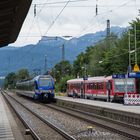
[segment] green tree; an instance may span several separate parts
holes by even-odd
[[[65,77],[67,75],[71,75],[72,67],[70,63],[68,62],[70,61],[61,61],[60,63],[56,64],[54,68],[52,70],[52,74],[53,76],[56,80],[58,82],[63,78],[61,77]]]
[[[82,77],[86,74],[84,73],[88,74],[89,61],[90,57],[89,58],[90,55],[89,54],[91,49],[89,46],[84,54],[82,51],[82,53],[78,55],[76,60],[74,61],[73,66],[73,74],[75,77],[80,76],[78,77]]]
[[[29,73],[27,69],[22,69],[18,71],[17,76],[18,80],[20,80],[29,79],[30,77]]]
[[[68,75],[64,75],[66,76],[62,78],[59,83],[57,83],[56,87],[56,91],[66,92],[67,86],[67,80],[72,79],[75,77]]]
[[[5,79],[4,86],[5,88],[14,89],[16,85],[17,79],[17,75],[13,72],[12,72],[8,74]]]
[[[131,25],[129,32],[130,30],[130,42],[131,50],[135,50],[135,44],[136,46],[137,50],[136,48],[137,55],[136,60],[135,58],[135,52],[131,54],[131,63],[133,66],[136,62],[136,61],[137,58],[137,62],[140,66],[140,19],[138,18],[134,19],[136,20],[132,20],[131,24],[130,22],[130,27]],[[135,33],[136,35],[136,43],[135,40]]]

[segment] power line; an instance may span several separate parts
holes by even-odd
[[[66,3],[68,1],[61,1],[57,2],[52,2],[40,3],[37,4],[36,2],[37,7],[38,6],[41,5],[47,5],[60,4]],[[88,1],[90,0],[71,0],[68,2],[72,3],[77,2]],[[35,4],[31,4],[34,5],[35,5]]]
[[[69,5],[66,7],[71,8],[94,8],[97,6],[93,5]],[[99,5],[100,8],[111,7],[115,7],[116,8],[120,6],[121,5]],[[51,7],[49,8],[56,7],[64,7],[61,5],[47,5],[44,7]],[[124,6],[129,8],[130,7],[134,7],[135,9],[135,5],[126,5]],[[137,5],[137,7],[140,7],[140,5]],[[39,6],[38,5],[38,7],[39,7]]]
[[[52,22],[47,30],[44,35],[47,33],[48,33],[48,32],[54,24],[55,22],[59,17],[67,6],[69,4],[70,0],[68,0],[62,9],[56,17],[54,21]],[[28,52],[30,52],[34,47],[34,46],[30,48],[29,48]],[[32,23],[30,27],[30,29],[31,29],[33,22]],[[25,56],[22,56],[22,60],[24,57]],[[40,13],[42,9],[38,12]],[[31,30],[27,31],[29,32]],[[44,5],[43,6],[44,8]],[[37,15],[38,17],[38,14]],[[40,30],[40,32],[41,32],[41,31]],[[30,33],[28,33],[28,34],[29,34]]]
[[[67,6],[69,4],[70,0],[68,0],[64,6],[56,17],[52,22],[48,28],[44,35],[46,35],[55,23],[56,21],[62,13]]]
[[[125,6],[132,1],[134,0],[128,0],[128,1],[122,4],[117,6],[115,9],[108,10],[105,12],[101,13],[97,12],[99,13],[93,17],[90,21],[89,24],[88,24],[82,29],[81,33],[78,33],[80,34],[85,31],[87,30],[85,29],[88,29],[89,25],[91,29],[91,24],[93,23],[94,19],[97,19],[98,23],[98,26],[100,26],[99,22],[99,18],[98,17],[102,15],[105,15],[106,14],[114,11]],[[102,17],[101,17],[102,19],[104,18]],[[104,20],[103,22],[105,22]],[[95,6],[96,8],[96,5]],[[99,5],[99,7],[100,7],[100,6]],[[93,26],[93,25],[92,24],[92,26]],[[79,35],[79,36],[80,36],[81,35]]]
[[[29,35],[31,30],[34,28],[32,28],[34,23],[37,18],[38,20],[38,17],[42,10],[44,9],[45,5],[42,5],[39,11],[37,13],[37,7],[36,9],[37,4],[32,4],[34,7],[34,17],[28,30],[27,34]],[[37,25],[40,32],[41,33],[40,27],[39,26],[39,22],[38,25]],[[24,42],[28,40],[27,39],[26,37]]]
[[[65,6],[62,9],[59,14],[56,16],[55,20],[51,24],[48,29],[47,29],[46,34],[51,28],[59,17],[61,15],[65,8],[66,8],[69,2],[72,2],[69,0],[69,1],[67,1],[67,3],[65,2],[66,3]],[[123,5],[120,5],[119,7],[125,6],[128,2],[123,4]],[[28,52],[33,49],[33,47],[30,48],[30,49],[28,50]],[[41,8],[39,12],[41,12],[42,9],[44,9],[42,8],[42,9]],[[83,1],[83,0],[77,0],[77,1]],[[37,13],[37,15],[40,15]],[[22,58],[24,58],[23,56]],[[96,16],[94,17],[95,18]],[[43,6],[44,7],[44,5]],[[31,27],[33,27],[31,26]],[[29,32],[28,33],[29,34]],[[85,0],[84,0],[85,1]],[[129,0],[130,1],[130,0]],[[132,1],[132,0],[131,0]],[[115,10],[116,10],[116,9]],[[109,10],[110,11],[110,10]],[[104,14],[104,13],[103,13]],[[101,14],[100,14],[101,15]],[[32,24],[31,24],[32,25]],[[30,30],[29,30],[30,31]]]
[[[62,10],[55,19],[48,28],[46,32],[45,31],[45,35],[51,28],[54,24],[54,23],[60,15],[61,13],[62,12],[63,12],[64,9],[62,9]],[[117,6],[117,9],[121,7],[125,6],[131,1],[133,0],[130,0],[122,4]],[[104,15],[105,13],[110,12],[114,12],[112,11],[116,10],[116,8],[114,9],[106,11],[108,12],[98,14],[98,16]],[[88,1],[86,0],[74,0],[72,1],[68,1],[71,2],[85,1]],[[85,26],[82,31],[83,32],[84,32],[91,23],[88,25],[87,26],[87,27]],[[39,37],[43,36],[42,35],[39,25],[38,26],[41,36]],[[96,19],[96,14],[91,20],[90,22],[92,22],[95,17]],[[37,17],[41,11],[43,8],[41,9],[40,10],[37,14]],[[99,24],[99,18],[97,18],[98,22],[98,26]],[[29,33],[31,29],[29,29],[28,34],[29,36]],[[65,2],[66,4],[66,1],[61,1],[64,3]],[[44,8],[46,6],[42,4]],[[62,3],[60,2],[55,2],[58,3]],[[32,23],[31,26],[30,28],[32,28]],[[67,7],[69,6],[67,5],[66,5]],[[55,3],[54,1],[53,3]],[[45,2],[44,4],[46,4]],[[25,40],[27,40],[26,38]]]

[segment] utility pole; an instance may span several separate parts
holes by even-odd
[[[128,72],[131,72],[132,71],[131,64],[131,54],[130,41],[131,33],[130,35],[130,31],[129,29],[128,36],[128,42],[129,54],[129,61]]]
[[[107,20],[107,27],[106,31],[107,31],[106,35],[107,41],[107,46],[110,50],[110,20]]]
[[[138,13],[139,11],[138,16],[140,16],[140,9],[138,9]]]
[[[96,7],[95,11],[96,15],[95,13],[96,17],[98,14],[98,3],[97,5],[98,0],[96,0]]]
[[[46,74],[47,68],[47,55],[45,55],[45,60],[44,71]]]
[[[107,20],[107,35],[106,35],[108,39],[110,36],[110,20]]]
[[[34,6],[34,18],[36,15],[36,3]]]
[[[62,46],[62,61],[66,60],[65,59],[65,52],[64,43]]]
[[[135,43],[134,42],[135,48],[135,60],[134,71],[136,72],[140,71],[139,67],[137,63],[137,41],[136,36],[137,38],[136,33],[136,22],[134,25],[134,35],[135,39],[134,37]]]
[[[65,52],[64,43],[62,46],[62,58],[61,62],[63,63],[65,60]],[[63,79],[64,73],[64,69],[63,65],[61,65],[61,69],[62,77]]]
[[[135,64],[137,64],[137,46],[136,33],[136,23],[134,26],[135,38]]]

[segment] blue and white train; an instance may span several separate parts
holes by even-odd
[[[18,81],[16,84],[17,91],[15,91],[19,94],[20,94],[31,97],[35,99],[38,99],[45,102],[52,101],[54,100],[55,94],[54,90],[55,88],[54,84],[54,80],[52,76],[50,75],[40,75],[30,80]]]

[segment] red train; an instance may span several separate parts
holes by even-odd
[[[107,101],[123,100],[124,95],[127,91],[127,94],[136,94],[136,82],[135,78],[127,78],[127,80],[124,78],[112,78],[112,76],[104,77],[106,76],[102,76],[98,77],[90,77],[86,80],[85,80],[82,78],[76,79],[72,79],[67,81],[67,92],[68,96],[73,96],[73,94],[74,94],[79,97],[87,98],[98,99],[103,99]]]

